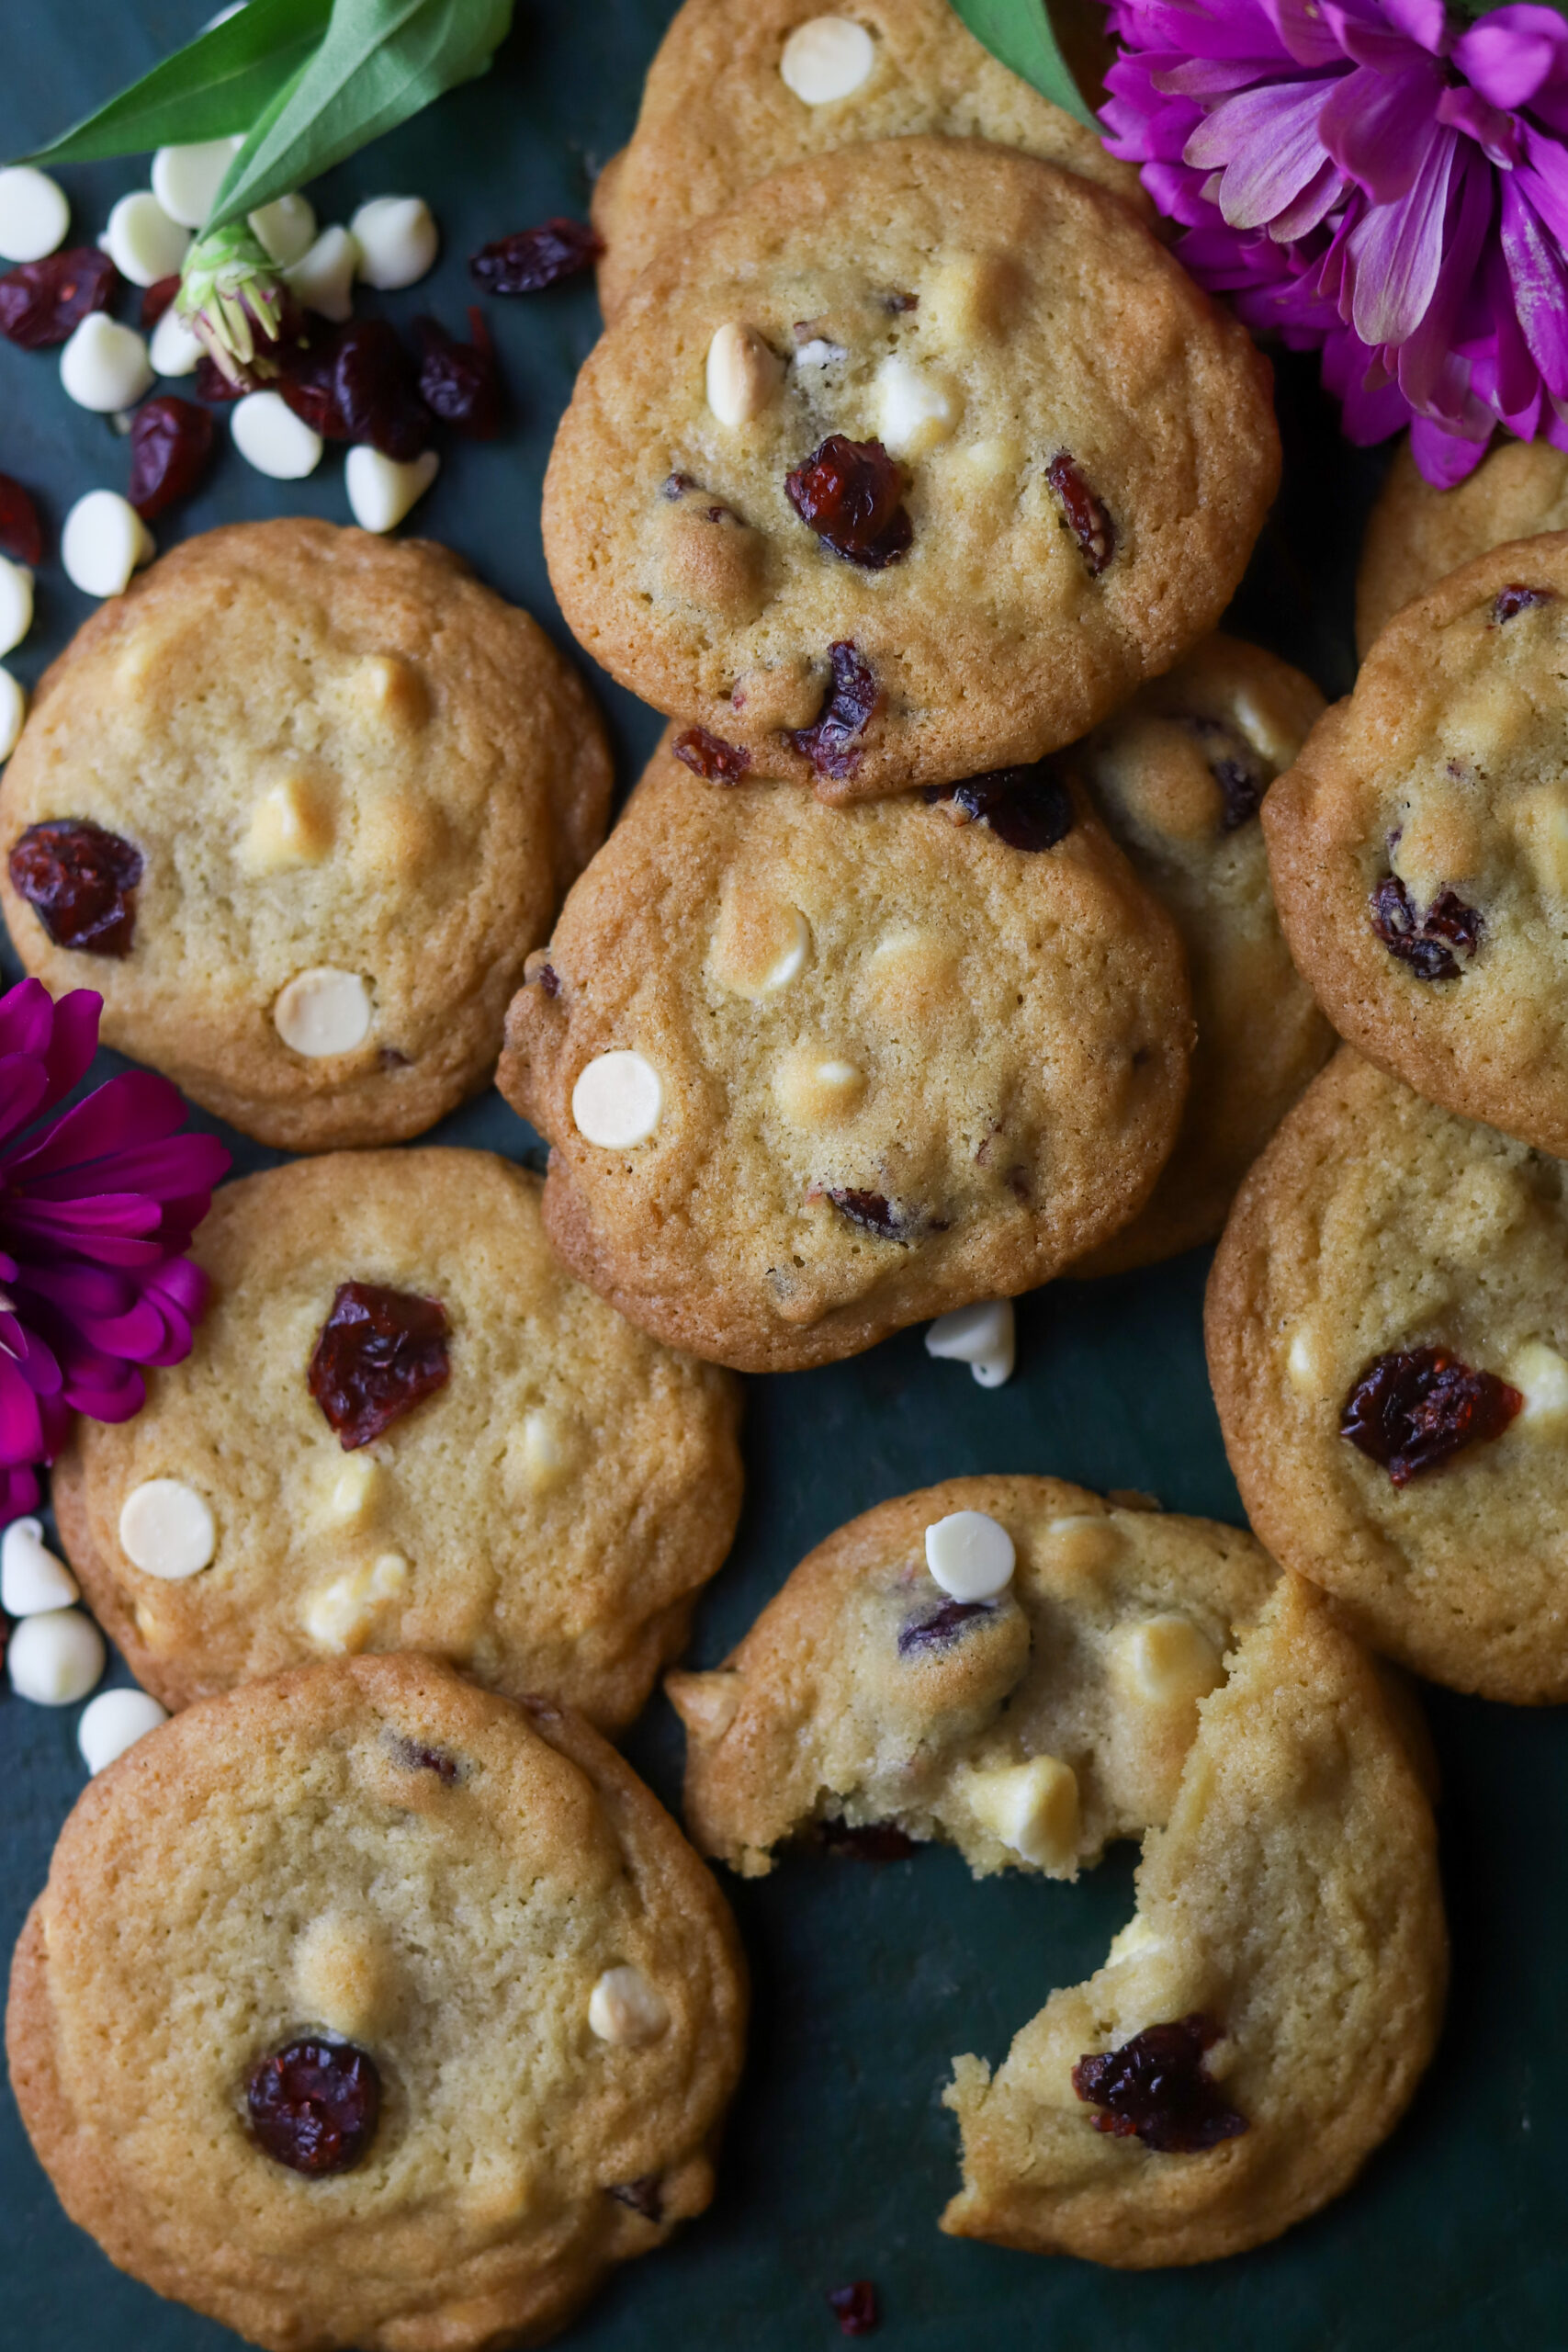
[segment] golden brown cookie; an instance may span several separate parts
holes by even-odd
[[[1407,436],[1399,446],[1367,526],[1357,582],[1357,645],[1363,660],[1388,621],[1409,602],[1426,594],[1449,574],[1494,546],[1568,528],[1568,455],[1541,441],[1523,443],[1501,436],[1472,476],[1453,489],[1442,491],[1427,482],[1414,462]]]
[[[81,1419],[52,1477],[62,1538],[91,1605],[145,1686],[171,1707],[341,1651],[420,1649],[516,1698],[535,1690],[570,1701],[608,1729],[628,1723],[684,1638],[695,1593],[726,1556],[739,1510],[739,1397],[726,1374],[660,1348],[570,1277],[545,1238],[539,1179],[489,1153],[436,1148],[299,1161],[221,1188],[192,1252],[212,1279],[211,1300],[186,1362],[148,1374],[148,1401],[136,1419],[112,1427]]]
[[[531,619],[481,586],[455,555],[426,542],[395,542],[305,519],[220,528],[180,545],[90,619],[46,676],[0,789],[1,905],[17,954],[55,991],[89,985],[104,995],[104,1041],[166,1072],[194,1099],[264,1141],[295,1150],[391,1141],[419,1133],[485,1082],[495,1064],[506,1001],[566,888],[604,834],[612,777],[604,733],[581,683]]]
[[[648,1790],[581,1720],[539,1701],[522,1710],[427,1660],[402,1656],[322,1665],[197,1706],[144,1738],[89,1784],[68,1821],[17,1951],[6,2022],[12,2085],[32,2143],[66,2209],[121,2268],[276,2352],[470,2352],[543,2340],[569,2319],[618,2262],[653,2249],[711,2199],[716,2135],[740,2065],[746,1997],[738,1938],[711,1879]]]

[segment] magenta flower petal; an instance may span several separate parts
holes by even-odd
[[[1392,205],[1411,193],[1427,164],[1437,131],[1436,108],[1443,85],[1441,70],[1435,61],[1420,60],[1399,73],[1380,73],[1365,67],[1333,85],[1320,112],[1321,143],[1344,172],[1360,185],[1377,206]]]
[[[1317,125],[1334,86],[1314,83],[1303,87],[1289,85],[1226,98],[1188,140],[1182,159],[1193,167],[1211,170],[1224,166],[1218,199],[1224,218],[1232,228],[1260,228],[1293,201],[1315,176],[1325,159]]]

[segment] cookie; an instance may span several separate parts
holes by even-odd
[[[1437,1682],[1524,1704],[1568,1700],[1568,1623],[1562,1600],[1562,1532],[1568,1509],[1568,1170],[1486,1126],[1437,1108],[1347,1047],[1309,1090],[1243,1187],[1211,1272],[1206,1319],[1210,1369],[1228,1454],[1252,1522],[1271,1552],[1333,1594],[1343,1619],[1369,1642]]]
[[[592,656],[653,706],[682,721],[692,763],[711,776],[750,769],[813,786],[825,799],[852,800],[1032,760],[1083,733],[1147,676],[1164,671],[1213,626],[1240,577],[1278,480],[1269,365],[1115,197],[1031,156],[975,141],[921,136],[818,155],[758,185],[658,255],[587,362],[557,436],[545,487],[544,532],[551,576],[569,624]]]
[[[1387,622],[1408,603],[1428,593],[1445,576],[1495,546],[1568,528],[1568,456],[1544,441],[1523,443],[1500,437],[1476,470],[1458,486],[1443,492],[1426,481],[1414,462],[1407,437],[1399,446],[1368,524],[1357,581],[1356,634],[1359,651],[1363,660]]]
[[[715,2138],[740,2065],[746,1996],[738,1938],[711,1879],[648,1790],[585,1723],[540,1701],[521,1709],[423,1658],[402,1657],[327,1663],[204,1703],[148,1735],[88,1785],[67,1822],[14,1961],[6,2027],[12,2085],[32,2143],[67,2211],[121,2269],[275,2352],[468,2352],[544,2339],[573,2314],[616,2263],[651,2250],[711,2199]]]
[[[998,62],[971,33],[944,0],[856,0],[853,17],[823,12],[816,0],[685,0],[651,62],[633,140],[599,177],[592,214],[606,248],[597,272],[602,308],[610,318],[657,251],[731,202],[755,182],[801,160],[854,143],[920,132],[977,138],[1017,148],[1083,175],[1148,213],[1135,168],[1109,156],[1099,138]]]
[[[1275,910],[1258,811],[1268,784],[1294,760],[1325,703],[1307,677],[1261,650],[1217,634],[1066,754],[1143,882],[1176,921],[1187,954],[1197,1033],[1185,1118],[1176,1147],[1147,1205],[1133,1222],[1074,1270],[1082,1276],[1115,1272],[1153,1263],[1215,1238],[1240,1179],[1334,1045],[1334,1034],[1291,961]]]
[[[1133,1216],[1147,1195],[1179,1124],[1191,1031],[1179,943],[1077,790],[1043,770],[935,801],[908,795],[833,811],[782,783],[700,786],[665,748],[657,755],[608,842],[570,897],[549,946],[512,1006],[499,1082],[509,1102],[551,1140],[545,1222],[567,1265],[631,1319],[668,1342],[748,1371],[795,1369],[851,1355],[900,1328],[963,1303],[1021,1292],[1045,1280]]]
[[[612,777],[605,738],[582,686],[531,619],[485,589],[446,550],[300,519],[220,528],[180,545],[94,616],[47,675],[0,788],[1,904],[17,955],[55,992],[88,985],[104,995],[103,1039],[166,1073],[191,1097],[264,1142],[296,1150],[391,1141],[419,1133],[485,1082],[495,1066],[506,1003],[566,888],[604,834]]]
[[[684,1639],[695,1592],[726,1556],[742,1495],[735,1383],[648,1340],[569,1275],[546,1240],[538,1178],[490,1153],[430,1148],[296,1162],[220,1188],[192,1251],[211,1278],[210,1302],[187,1360],[148,1374],[148,1400],[137,1418],[113,1427],[81,1419],[53,1475],[53,1501],[67,1553],[91,1605],[141,1682],[171,1708],[336,1652],[415,1648],[516,1698],[536,1690],[574,1703],[605,1729],[626,1724]]]
[[[1064,1481],[1029,1476],[956,1478],[875,1508],[834,1533],[802,1562],[721,1668],[669,1675],[665,1689],[688,1729],[685,1820],[696,1846],[747,1876],[767,1872],[784,1841],[808,1836],[850,1847],[886,1832],[956,1844],[977,1876],[1013,1867],[1069,1880],[1100,1860],[1106,1845],[1167,1821],[1197,1727],[1199,1702],[1224,1680],[1223,1659],[1265,1603],[1279,1571],[1251,1536],[1212,1521],[1121,1509]],[[955,1574],[942,1551],[964,1540],[998,1552],[991,1577]]]
[[[1354,694],[1319,721],[1295,766],[1269,788],[1261,815],[1280,917],[1297,965],[1340,1035],[1430,1100],[1557,1155],[1568,1155],[1568,804],[1561,746],[1568,699],[1568,533],[1495,548],[1455,572],[1387,626],[1359,674]]]

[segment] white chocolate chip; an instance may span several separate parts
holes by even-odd
[[[1044,1532],[1055,1566],[1075,1577],[1094,1578],[1117,1560],[1124,1548],[1124,1538],[1111,1516],[1103,1513],[1075,1513],[1055,1518],[1047,1522]]]
[[[395,290],[412,285],[434,266],[439,248],[439,232],[427,206],[421,198],[385,197],[367,201],[354,215],[349,229],[360,250],[359,275],[367,284],[379,290]]]
[[[412,1576],[411,1564],[403,1555],[392,1552],[379,1555],[373,1565],[369,1583],[369,1594],[377,1600],[397,1598],[408,1589]]]
[[[807,105],[816,107],[841,100],[858,89],[870,75],[874,61],[874,46],[870,33],[861,25],[842,16],[825,15],[808,20],[795,28],[784,44],[778,70],[787,87]]]
[[[28,1616],[13,1629],[6,1655],[11,1685],[20,1697],[39,1704],[57,1706],[72,1704],[87,1696],[103,1674],[107,1656],[103,1637],[94,1622],[78,1609],[60,1609]]]
[[[33,574],[28,567],[0,556],[0,654],[9,652],[23,641],[32,625],[34,604]]]
[[[77,404],[97,413],[110,414],[133,408],[154,380],[144,337],[97,311],[81,320],[62,347],[60,363],[61,380],[65,392]]]
[[[1507,1382],[1523,1395],[1525,1400],[1517,1418],[1518,1426],[1539,1434],[1556,1434],[1568,1416],[1568,1362],[1554,1349],[1540,1341],[1531,1341],[1516,1351],[1504,1374]]]
[[[952,1311],[934,1320],[926,1333],[927,1353],[937,1359],[956,1361],[968,1364],[976,1382],[987,1388],[1000,1385],[1011,1374],[1015,1361],[1016,1335],[1014,1308],[1010,1298],[979,1303]]]
[[[658,2039],[667,2029],[670,2019],[668,2006],[657,1988],[635,1967],[623,1965],[605,1970],[593,1986],[589,2004],[587,2022],[597,2038],[614,2044],[644,2044]]]
[[[966,1510],[948,1515],[925,1530],[925,1553],[928,1568],[938,1585],[953,1599],[963,1601],[988,1600],[1002,1592],[1011,1580],[1016,1564],[1016,1551],[1009,1532],[987,1513]]]
[[[863,1070],[844,1057],[824,1054],[819,1047],[802,1047],[787,1056],[779,1068],[774,1086],[781,1109],[796,1126],[812,1129],[834,1125],[852,1115],[865,1094],[867,1081]]]
[[[1021,460],[1017,445],[1003,436],[988,436],[974,442],[958,453],[971,469],[974,477],[987,489],[1016,481]]]
[[[439,454],[429,448],[407,462],[394,461],[367,444],[350,448],[345,464],[345,484],[351,511],[356,523],[367,531],[383,535],[396,527],[429,489],[439,469]]]
[[[290,409],[279,392],[262,390],[243,396],[232,408],[231,431],[237,450],[256,470],[272,479],[290,481],[307,478],[320,463],[323,449],[322,437]]]
[[[333,843],[333,830],[303,779],[295,776],[270,788],[256,801],[241,851],[242,861],[249,873],[261,874],[320,864],[330,853]]]
[[[123,593],[136,570],[154,557],[156,546],[145,524],[122,495],[106,489],[86,493],[69,512],[62,533],[61,556],[63,569],[73,584],[87,594],[105,598]]]
[[[920,456],[951,435],[958,420],[960,401],[949,381],[928,369],[913,366],[897,353],[884,359],[874,382],[881,439],[891,455],[901,458]]]
[[[282,271],[303,260],[317,238],[316,213],[307,198],[298,193],[288,193],[248,215],[248,224],[274,265]]]
[[[339,324],[347,321],[353,313],[353,284],[360,266],[360,249],[351,232],[335,224],[321,232],[307,252],[283,273],[291,291],[303,308]]]
[[[158,321],[152,332],[149,354],[151,365],[158,377],[171,380],[195,373],[204,349],[198,337],[172,304]]]
[[[794,364],[798,368],[823,368],[836,364],[848,356],[845,348],[821,337],[812,337],[797,347],[794,355]]]
[[[26,717],[26,696],[20,684],[9,672],[0,667],[0,763],[7,759],[19,741]]]
[[[802,910],[767,891],[742,885],[728,890],[711,949],[714,974],[727,989],[756,1000],[790,985],[804,968],[812,944],[809,926]]]
[[[1258,755],[1278,774],[1292,763],[1301,748],[1303,740],[1298,730],[1285,723],[1280,713],[1269,708],[1266,699],[1261,699],[1245,685],[1235,691],[1232,707],[1235,722]]]
[[[81,1598],[77,1583],[68,1568],[43,1543],[41,1521],[32,1517],[11,1521],[0,1540],[0,1607],[14,1620],[72,1606]]]
[[[301,2016],[351,2040],[376,2035],[396,1990],[387,1937],[375,1921],[333,1909],[319,1913],[302,1930],[291,1954],[292,1989]]]
[[[1316,1389],[1318,1378],[1317,1360],[1311,1332],[1304,1327],[1297,1329],[1292,1335],[1287,1353],[1287,1374],[1292,1385],[1303,1394],[1313,1394]]]
[[[153,156],[151,176],[153,194],[166,216],[192,232],[205,227],[223,179],[242,141],[227,137],[158,149]]]
[[[753,420],[768,407],[784,379],[784,363],[761,336],[750,328],[728,322],[716,329],[708,347],[705,370],[705,389],[708,406],[719,424],[736,429]]]
[[[633,1050],[615,1050],[597,1056],[584,1067],[574,1085],[571,1101],[572,1117],[579,1132],[588,1143],[611,1150],[624,1150],[649,1140],[658,1126],[663,1108],[663,1086],[658,1072],[643,1055]]]
[[[197,1491],[182,1480],[162,1477],[141,1483],[126,1498],[119,1514],[118,1532],[121,1547],[136,1569],[165,1580],[181,1580],[209,1566],[216,1552],[216,1528],[210,1506]]]
[[[133,192],[120,198],[112,208],[101,243],[118,271],[130,284],[143,288],[179,273],[192,241],[188,230],[170,217],[151,189]]]
[[[530,1493],[540,1494],[552,1490],[563,1482],[570,1467],[570,1456],[554,1416],[543,1408],[534,1408],[525,1412],[518,1447],[523,1482]]]
[[[369,989],[360,976],[328,967],[311,968],[292,978],[280,992],[273,1006],[273,1020],[281,1040],[292,1050],[309,1057],[324,1057],[355,1051],[364,1044],[371,1029],[373,1010]]]
[[[63,192],[51,177],[32,166],[20,165],[0,170],[0,258],[14,265],[36,262],[55,252],[63,242],[70,220],[69,205]]]
[[[96,1776],[148,1733],[168,1720],[168,1711],[150,1694],[139,1689],[119,1689],[102,1692],[86,1706],[77,1726],[78,1746],[90,1774]]]
[[[1224,1679],[1222,1659],[1213,1642],[1189,1619],[1178,1613],[1164,1613],[1118,1629],[1111,1641],[1111,1671],[1125,1694],[1145,1703],[1165,1706],[1191,1704],[1218,1687]]]
[[[323,1515],[333,1524],[349,1524],[367,1518],[374,1509],[384,1476],[379,1465],[363,1451],[355,1453],[338,1468],[333,1480]]]
[[[970,1772],[962,1789],[976,1818],[1004,1845],[1028,1861],[1052,1873],[1071,1872],[1076,1868],[1079,1819],[1079,1798],[1076,1774],[1069,1765],[1047,1754],[1013,1766]]]
[[[321,1649],[335,1654],[359,1650],[369,1636],[380,1602],[397,1598],[407,1590],[411,1576],[410,1564],[400,1554],[387,1554],[341,1576],[307,1596],[301,1618],[309,1639]]]

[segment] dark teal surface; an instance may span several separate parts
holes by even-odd
[[[857,2276],[877,2282],[886,2344],[901,2352],[1550,2352],[1568,2345],[1568,2059],[1562,2023],[1568,1925],[1568,1722],[1432,1695],[1445,1778],[1444,1854],[1457,1956],[1444,2045],[1411,2117],[1348,2197],[1269,2249],[1189,2274],[1122,2275],[942,2240],[934,2219],[956,2181],[956,2134],[939,2100],[952,2054],[972,2049],[996,2061],[1052,1986],[1089,1973],[1132,1907],[1130,1850],[1070,1889],[1002,1879],[976,1886],[950,1852],[885,1866],[792,1859],[765,1883],[730,1887],[756,1977],[755,2030],[713,2211],[664,2253],[624,2270],[566,2340],[588,2352],[787,2352],[840,2342],[825,2291]],[[749,1384],[748,1502],[738,1547],[699,1612],[694,1658],[716,1661],[807,1548],[855,1511],[920,1483],[962,1471],[1028,1470],[1154,1492],[1170,1508],[1239,1518],[1202,1368],[1201,1257],[1098,1286],[1064,1285],[1021,1303],[1019,1374],[998,1393],[926,1358],[917,1331],[842,1367]],[[582,211],[592,174],[626,134],[669,0],[603,0],[599,6],[519,4],[517,28],[495,71],[311,191],[325,222],[373,193],[416,190],[432,200],[446,241],[435,277],[403,296],[368,299],[401,319],[432,309],[456,328],[471,294],[463,263],[478,243],[554,211]],[[589,289],[488,307],[515,399],[514,425],[501,446],[451,448],[416,527],[454,545],[566,643],[539,552],[539,488],[552,430],[598,322]],[[233,2337],[120,2277],[62,2216],[6,2095],[0,2097],[0,2346],[65,2352],[215,2352]],[[1349,592],[1357,537],[1377,467],[1337,442],[1306,370],[1292,365],[1280,381],[1290,479],[1237,612],[1241,624],[1341,692],[1350,677]],[[36,144],[196,28],[214,0],[0,0],[0,153]],[[8,1949],[83,1778],[73,1709],[51,1712],[0,1698],[0,1941]],[[126,480],[126,445],[60,394],[54,358],[0,345],[0,466],[41,492],[52,535],[75,495]],[[240,517],[303,511],[348,519],[337,460],[302,486],[268,484],[226,452],[201,496],[159,526],[161,541]],[[90,609],[51,563],[40,575],[38,629],[10,663],[29,684]],[[667,1801],[678,1798],[681,1739],[657,1699],[628,1747]],[[86,236],[146,171],[130,164],[62,172]],[[436,1136],[523,1154],[535,1140],[494,1097],[446,1122]],[[659,722],[601,680],[628,783]],[[269,1156],[238,1142],[242,1168]]]

